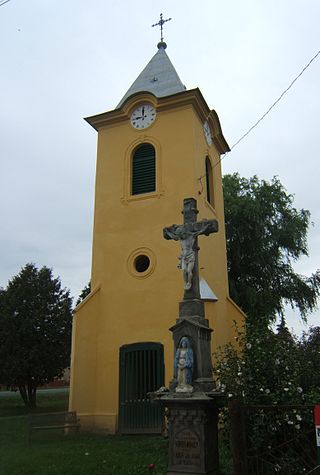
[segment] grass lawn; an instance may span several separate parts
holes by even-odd
[[[167,441],[160,437],[130,437],[81,435],[67,436],[55,431],[42,431],[29,437],[27,425],[27,412],[18,393],[0,393],[0,475],[135,475],[153,474],[160,475],[166,473],[167,459]],[[39,390],[37,412],[44,412],[66,410],[68,394],[66,390]],[[155,464],[157,471],[151,471],[147,468],[149,464]]]
[[[28,428],[28,410],[25,408],[19,393],[0,392],[0,475],[145,475],[149,474],[158,475],[165,475],[167,467],[168,441],[162,437],[150,436],[108,436],[81,434],[64,436],[60,431],[41,431],[29,437]],[[38,390],[38,405],[37,412],[43,412],[67,410],[68,390],[64,389]],[[222,463],[225,475],[229,473],[227,466],[229,457],[222,446]],[[149,470],[149,464],[155,464],[155,470]]]
[[[42,389],[37,391],[37,406],[36,412],[64,411],[67,410],[68,404],[68,388],[60,388],[58,389]],[[28,414],[29,410],[25,407],[19,392],[0,391],[0,417],[5,416],[16,416]]]

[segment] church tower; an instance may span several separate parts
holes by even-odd
[[[196,198],[199,211],[198,219],[217,219],[220,231],[207,237],[199,237],[200,292],[205,304],[206,317],[213,331],[213,350],[233,339],[233,321],[242,324],[244,315],[229,297],[220,156],[229,150],[216,112],[209,108],[199,89],[186,90],[166,53],[166,44],[161,40],[156,53],[126,93],[115,109],[86,119],[98,133],[91,287],[91,292],[74,312],[71,370],[70,410],[76,410],[84,427],[95,428],[111,432],[132,433],[158,432],[161,428],[161,414],[149,402],[145,394],[168,384],[173,372],[173,342],[169,329],[178,319],[179,302],[183,295],[183,282],[181,271],[177,268],[180,246],[163,239],[163,227],[180,222],[182,205],[185,198]]]

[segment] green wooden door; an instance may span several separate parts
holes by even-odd
[[[119,433],[126,434],[161,433],[163,422],[163,412],[159,405],[153,403],[147,398],[147,393],[155,391],[164,385],[164,370],[163,345],[159,343],[152,343],[148,342],[125,345],[120,348],[120,356],[119,421]]]

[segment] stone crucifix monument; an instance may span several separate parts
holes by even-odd
[[[176,358],[180,350],[183,336],[188,339],[190,347],[194,354],[193,381],[193,385],[189,384],[194,390],[211,391],[213,388],[211,354],[211,330],[205,317],[204,304],[200,297],[198,254],[199,249],[198,244],[198,236],[203,235],[208,235],[218,231],[218,222],[215,220],[207,220],[197,221],[197,204],[195,198],[188,198],[184,200],[183,211],[184,223],[181,225],[174,225],[164,228],[163,233],[165,239],[173,239],[180,242],[181,248],[181,255],[179,258],[179,266],[183,272],[184,288],[184,295],[183,299],[179,304],[179,316],[175,326],[169,329],[173,332]],[[174,379],[171,383],[171,389],[177,388],[177,392],[182,392],[183,389],[180,382],[178,385],[178,363],[175,363]]]
[[[168,420],[169,438],[169,461],[167,475],[221,475],[219,468],[218,437],[218,413],[222,395],[215,390],[212,374],[211,351],[211,335],[212,331],[205,316],[204,303],[200,298],[198,256],[198,236],[218,232],[218,224],[216,220],[207,220],[197,221],[197,201],[193,198],[186,198],[184,202],[183,209],[184,223],[164,228],[163,233],[165,239],[172,239],[181,243],[181,254],[178,267],[183,271],[184,291],[184,296],[179,305],[179,316],[174,326],[169,329],[173,333],[174,347],[174,376],[171,382],[169,392],[160,390],[152,394],[153,400],[165,407]]]

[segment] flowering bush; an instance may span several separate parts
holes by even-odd
[[[240,399],[244,404],[299,404],[305,401],[305,392],[308,388],[307,382],[303,380],[304,369],[299,342],[285,327],[278,327],[277,334],[264,326],[257,325],[253,328],[247,328],[247,334],[238,330],[234,344],[229,344],[219,350],[215,357],[214,373],[218,388],[228,396]],[[320,353],[318,359],[320,363]]]
[[[320,328],[312,329],[299,340],[291,334],[285,326],[279,326],[275,332],[258,322],[253,328],[249,326],[246,333],[238,331],[233,344],[229,344],[219,350],[215,356],[214,374],[217,382],[218,389],[225,394],[227,399],[238,399],[242,404],[260,406],[251,411],[248,409],[246,413],[247,444],[251,454],[261,452],[270,452],[281,444],[283,451],[278,460],[280,468],[291,474],[301,473],[297,455],[293,443],[288,448],[285,442],[299,438],[309,429],[313,429],[312,410],[302,407],[307,402],[320,403],[320,377],[318,369],[320,365]],[[229,414],[226,410],[223,414],[224,420],[225,433],[229,433]],[[285,410],[280,406],[301,405],[301,409],[287,407]],[[289,470],[288,465],[288,459],[294,468]],[[261,406],[271,406],[271,410],[267,410]],[[294,458],[296,463],[292,464]]]

